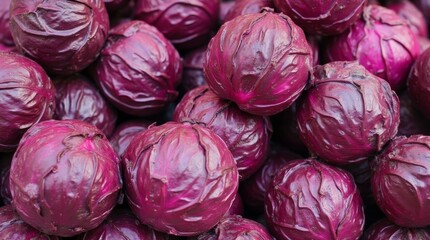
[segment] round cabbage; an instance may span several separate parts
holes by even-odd
[[[428,118],[430,118],[430,105],[428,104],[430,100],[430,49],[428,49],[419,56],[410,72],[408,80],[408,87],[409,95],[411,99],[412,103],[422,114]]]
[[[230,208],[237,192],[239,176],[233,157],[223,140],[207,128],[197,125],[170,122],[159,126],[153,126],[138,134],[131,142],[123,156],[124,180],[126,195],[131,208],[141,222],[159,231],[175,235],[184,236],[198,235],[209,230],[216,225]]]
[[[231,20],[238,16],[249,14],[258,13],[264,8],[273,8],[273,1],[271,0],[237,0],[226,15],[224,22],[230,21]]]
[[[200,124],[208,128],[223,139],[233,156],[239,172],[241,180],[246,179],[258,170],[264,163],[269,150],[269,146],[272,130],[270,120],[266,117],[252,115],[242,111],[232,102],[221,99],[216,95],[206,86],[201,86],[190,91],[184,96],[177,106],[174,113],[173,121],[180,122],[188,122]]]
[[[265,227],[259,223],[252,220],[241,217],[242,216],[229,216],[222,219],[218,224],[214,230],[214,232],[205,233],[198,237],[198,240],[225,240],[229,239],[260,240],[272,240],[273,238]]]
[[[96,228],[85,233],[78,237],[78,240],[165,240],[172,239],[166,234],[161,233],[155,231],[147,226],[140,223],[138,219],[135,217],[131,211],[124,209],[115,209],[103,223]]]
[[[113,148],[119,156],[122,156],[128,146],[134,137],[140,132],[145,130],[151,125],[151,121],[141,120],[129,120],[118,125],[115,130],[110,139],[110,142]]]
[[[302,30],[287,16],[270,12],[238,16],[230,21],[226,22],[212,39],[208,47],[204,69],[208,86],[221,98],[231,100],[237,104],[241,110],[258,115],[274,115],[289,107],[299,96],[306,85],[310,69],[312,64],[311,49]]]
[[[327,41],[326,54],[329,61],[351,61],[356,60],[367,69],[374,74],[384,79],[389,82],[392,89],[396,91],[400,90],[405,84],[410,69],[420,52],[420,48],[418,38],[412,31],[404,20],[393,11],[384,7],[375,5],[370,5],[365,7],[361,18],[346,31],[339,35],[331,38]]]
[[[367,1],[365,0],[331,0],[327,1],[315,0],[302,1],[292,0],[274,0],[274,4],[279,11],[291,17],[295,23],[311,34],[322,35],[333,35],[340,34],[352,25],[360,16]]]
[[[181,87],[183,94],[199,86],[206,85],[206,82],[203,70],[204,63],[206,51],[206,47],[202,47],[204,48],[199,48],[194,50],[190,52],[184,56],[183,67],[183,73],[181,83]]]
[[[35,229],[23,221],[16,212],[12,205],[7,205],[0,208],[0,239],[9,240],[59,240],[59,238],[55,236],[49,236]]]
[[[240,192],[244,199],[246,199],[245,203],[248,208],[254,212],[258,213],[262,213],[264,210],[264,203],[267,191],[272,181],[275,174],[285,165],[292,160],[300,159],[302,157],[281,147],[275,145],[271,145],[271,149],[266,162],[261,168],[248,179],[242,182],[240,186]]]
[[[10,22],[9,24],[10,20],[9,8],[11,0],[4,0],[0,1],[0,43],[1,43],[7,46],[13,46],[14,42],[9,28]]]
[[[362,234],[364,225],[364,214],[362,201],[358,190],[351,175],[342,169],[327,165],[314,159],[293,160],[288,163],[276,174],[270,187],[267,193],[265,208],[266,221],[273,234],[279,239],[303,239],[324,240],[329,239],[358,240]]]
[[[97,57],[105,42],[109,29],[109,18],[103,0],[76,0],[72,1],[64,0],[11,0],[10,11],[10,29],[15,43],[18,49],[43,66],[49,72],[64,75],[77,72],[89,66]]]
[[[311,152],[330,163],[343,164],[360,161],[381,150],[384,145],[396,135],[400,119],[399,110],[399,99],[386,81],[372,74],[356,62],[333,62],[322,66],[315,67],[311,86],[304,96],[302,102],[297,111],[297,120],[300,136]]]
[[[35,62],[23,56],[12,53],[4,53],[0,52],[0,104],[1,108],[0,121],[0,151],[11,151],[16,148],[24,132],[34,124],[52,118],[55,110],[55,89],[50,79],[42,67]]]
[[[381,220],[370,226],[361,240],[385,240],[389,239],[396,240],[394,239],[403,240],[421,240],[430,239],[430,228],[405,228],[394,224],[387,219],[381,219]]]
[[[129,21],[121,24],[111,29],[107,42],[101,53],[96,69],[96,80],[102,92],[117,108],[126,113],[137,116],[145,116],[157,114],[162,111],[167,104],[175,99],[178,94],[175,88],[180,82],[182,70],[182,63],[179,54],[170,42],[155,28],[142,21]]]
[[[114,130],[117,118],[117,113],[115,109],[107,103],[98,90],[88,79],[81,75],[74,75],[65,79],[57,79],[54,83],[56,90],[56,99],[55,118],[61,120],[72,119],[81,120],[91,124],[103,131],[106,136],[110,136]]]
[[[25,133],[13,158],[10,171],[10,188],[12,195],[13,203],[22,219],[29,224],[45,233],[64,237],[73,236],[97,227],[108,215],[116,204],[122,182],[121,181],[119,159],[103,133],[94,126],[79,120],[49,120],[34,125]]]
[[[220,4],[220,0],[137,0],[135,10],[135,19],[142,20],[154,26],[179,49],[194,49],[204,45],[209,41],[212,31],[216,28],[218,21]]]
[[[387,7],[395,12],[402,18],[406,21],[407,24],[414,33],[419,36],[423,37],[427,37],[428,33],[427,24],[423,14],[416,6],[409,1],[407,0],[399,0],[401,1],[390,2],[387,6]]]
[[[428,160],[430,156],[430,136],[418,135],[413,135],[409,137],[402,136],[396,137],[380,155],[378,155],[372,167],[371,186],[378,205],[385,214],[389,220],[398,225],[405,227],[424,227],[430,225],[430,197],[428,194],[430,183],[430,163]]]

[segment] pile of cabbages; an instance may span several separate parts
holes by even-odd
[[[0,0],[0,201],[0,239],[9,240],[75,239],[80,240],[150,240],[173,239],[198,240],[341,240],[430,239],[430,50],[429,46],[430,0],[326,0],[39,0]]]

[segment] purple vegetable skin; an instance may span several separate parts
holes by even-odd
[[[340,34],[352,25],[360,16],[367,1],[365,0],[324,0],[326,1],[316,0],[301,1],[291,0],[274,0],[274,4],[279,11],[291,17],[296,24],[303,28],[303,30],[311,34],[320,35],[333,35]]]
[[[408,92],[411,99],[412,103],[422,114],[428,118],[430,118],[430,105],[428,104],[430,100],[430,49],[428,49],[419,56],[410,72],[408,80]]]
[[[13,151],[17,146],[19,141],[26,130],[36,123],[52,118],[55,110],[55,89],[49,77],[40,65],[26,57],[13,53],[4,53],[0,52],[0,103],[2,114],[0,114],[0,151]]]
[[[430,239],[430,228],[405,228],[394,224],[387,219],[381,219],[381,220],[372,225],[366,232],[361,240],[385,240],[390,239],[409,240],[421,240]]]
[[[7,205],[0,208],[0,239],[9,240],[59,240],[60,238],[56,236],[50,236],[43,233],[35,229],[23,221],[16,212],[12,205]]]
[[[364,214],[362,201],[358,190],[351,175],[347,172],[341,169],[327,165],[314,159],[303,159],[290,162],[280,170],[274,178],[272,183],[267,193],[265,208],[266,221],[274,236],[280,239],[311,239],[318,240],[335,239],[354,240],[359,239],[363,231],[364,223]]]
[[[387,218],[396,224],[405,227],[424,227],[430,225],[430,199],[427,195],[430,184],[430,175],[427,170],[430,166],[428,159],[430,156],[430,136],[418,135],[413,135],[409,137],[402,136],[396,137],[380,155],[376,159],[372,167],[372,173],[371,180],[372,190],[378,205],[385,214]]]
[[[135,11],[135,19],[144,21],[154,26],[179,49],[184,50],[194,49],[205,45],[210,39],[212,30],[214,30],[218,24],[219,11],[220,5],[220,0],[137,0]]]
[[[238,16],[249,14],[259,13],[261,12],[263,8],[274,8],[272,0],[237,0],[230,10],[227,14],[224,21],[226,22],[229,21]]]
[[[158,232],[139,222],[139,220],[135,217],[131,211],[123,209],[115,209],[103,223],[96,228],[85,233],[79,236],[78,240],[165,240],[174,239],[165,234]]]
[[[271,124],[268,118],[249,114],[240,110],[233,102],[221,99],[217,96],[206,86],[202,86],[192,90],[185,95],[177,106],[174,113],[173,120],[177,122],[190,122],[202,125],[210,129],[224,140],[233,156],[240,174],[241,180],[248,178],[264,164],[269,148],[269,144],[272,131]]]
[[[287,150],[278,146],[272,145],[266,163],[255,173],[248,179],[241,183],[240,190],[242,197],[246,199],[245,203],[249,209],[253,210],[254,212],[261,213],[264,211],[264,203],[267,191],[274,177],[278,171],[290,161],[298,159],[301,159],[301,156]]]
[[[142,21],[130,21],[119,25],[111,30],[106,44],[101,53],[96,69],[96,79],[101,91],[106,97],[110,101],[120,110],[128,114],[136,116],[147,116],[154,115],[161,112],[167,104],[175,99],[178,94],[175,88],[180,82],[182,71],[182,62],[179,54],[170,42],[155,28]]]
[[[138,134],[131,142],[123,156],[124,181],[127,198],[131,208],[141,222],[159,231],[178,236],[191,236],[200,234],[209,230],[216,225],[230,208],[237,192],[239,177],[233,157],[223,140],[207,128],[198,125],[169,122],[159,126],[153,126]]]
[[[9,28],[10,22],[9,24],[10,20],[9,8],[11,0],[4,0],[0,1],[0,43],[5,45],[8,46],[14,46],[14,42]]]
[[[386,81],[372,74],[356,62],[333,62],[322,66],[315,67],[311,86],[305,94],[297,112],[297,120],[300,136],[311,152],[330,163],[339,164],[345,164],[360,161],[380,151],[387,142],[396,135],[400,119],[399,110],[399,99]]]
[[[427,24],[423,14],[418,8],[409,1],[407,0],[402,0],[394,2],[388,4],[387,7],[395,12],[402,18],[407,22],[407,24],[414,33],[418,36],[423,37],[427,37],[428,33]]]
[[[56,90],[56,101],[55,118],[59,120],[73,119],[85,121],[95,126],[104,132],[106,136],[110,136],[114,129],[117,118],[117,112],[112,106],[108,104],[94,84],[83,76],[79,75],[75,75],[64,79],[58,79],[54,83]]]
[[[34,0],[30,1],[24,0],[11,0],[10,11],[10,29],[15,43],[18,49],[40,64],[50,73],[65,75],[77,72],[89,66],[97,57],[105,42],[109,29],[109,22],[108,15],[103,0],[76,0],[72,1],[62,0]]]
[[[374,74],[384,79],[389,82],[392,89],[396,91],[400,90],[404,87],[408,73],[412,65],[420,53],[420,48],[418,38],[412,31],[404,20],[393,11],[384,7],[375,5],[371,5],[364,8],[362,16],[346,31],[339,35],[329,39],[326,48],[326,54],[329,61],[351,61],[356,60],[367,69]]]
[[[116,204],[120,188],[122,184],[120,173],[119,159],[102,132],[94,126],[79,120],[50,120],[36,124],[25,133],[13,158],[10,173],[10,187],[12,195],[13,203],[23,220],[37,229],[49,234],[67,237],[76,235],[97,227],[108,215]]]
[[[118,155],[118,156],[122,156],[128,146],[132,140],[136,135],[142,131],[146,130],[151,124],[151,122],[150,121],[142,120],[131,120],[122,123],[118,125],[111,137],[110,140],[112,146]]]
[[[208,47],[204,69],[208,86],[221,98],[231,100],[236,103],[241,110],[257,115],[274,115],[289,107],[299,96],[305,87],[312,63],[311,49],[302,30],[286,15],[268,12],[239,16],[224,24],[210,42]]]

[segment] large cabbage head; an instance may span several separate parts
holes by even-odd
[[[226,22],[212,39],[208,47],[204,68],[207,84],[220,98],[228,99],[236,103],[241,110],[257,115],[272,115],[280,112],[288,107],[297,99],[304,89],[308,79],[309,71],[312,65],[311,49],[301,28],[296,25],[290,18],[285,15],[271,12],[264,12],[239,16],[230,21]]]
[[[428,194],[430,183],[430,163],[428,160],[430,157],[430,136],[418,135],[413,135],[409,137],[401,136],[395,138],[381,154],[377,156],[372,167],[371,184],[373,193],[380,208],[385,214],[389,220],[398,225],[405,227],[424,227],[430,225],[430,198]]]
[[[366,6],[362,15],[351,27],[340,35],[334,36],[327,41],[326,54],[329,61],[351,61],[356,60],[367,69],[374,74],[384,79],[389,82],[392,89],[396,91],[401,89],[405,85],[406,79],[412,65],[420,53],[420,48],[418,38],[412,31],[404,20],[393,11],[384,7],[375,5]]]
[[[315,66],[312,83],[309,89],[305,94],[297,111],[297,121],[301,138],[310,151],[326,161],[337,164],[344,164],[359,161],[376,153],[392,138],[396,135],[400,119],[399,110],[399,99],[386,81],[372,74],[356,62],[334,62],[321,66]]]
[[[64,75],[77,72],[85,68],[95,60],[104,44],[109,30],[109,18],[103,0],[76,0],[72,1],[64,0],[11,0],[10,9],[10,29],[15,43],[18,49],[43,66],[49,72]]]
[[[419,56],[411,70],[407,83],[409,96],[410,96],[413,106],[421,112],[425,116],[430,119],[430,104],[428,104],[430,100],[430,49],[428,49]]]
[[[182,62],[179,54],[170,42],[154,27],[142,21],[125,22],[111,29],[109,35],[107,42],[101,53],[96,69],[96,81],[100,87],[100,91],[119,109],[125,113],[137,116],[145,116],[157,114],[162,111],[167,104],[175,99],[178,94],[175,88],[180,82],[182,71]]]
[[[49,77],[40,65],[26,57],[13,53],[0,53],[0,104],[1,108],[0,121],[0,151],[11,151],[15,149],[25,131],[33,125],[41,121],[47,120],[53,118],[55,107],[55,89]]]
[[[288,163],[276,174],[266,196],[265,209],[266,220],[268,225],[275,237],[279,239],[303,239],[324,240],[331,239],[358,240],[362,234],[364,225],[364,214],[362,201],[358,190],[351,175],[342,169],[327,165],[314,159],[303,159],[292,161]]]
[[[209,230],[216,225],[230,208],[237,192],[239,176],[233,157],[223,140],[207,128],[194,124],[169,122],[159,126],[153,126],[138,134],[131,142],[123,156],[122,160],[124,171],[124,181],[127,198],[131,208],[141,222],[148,225],[156,230],[175,235],[184,236],[191,236],[200,234]]]
[[[122,183],[120,173],[119,160],[104,134],[94,126],[79,120],[50,120],[36,124],[25,133],[13,158],[10,171],[10,188],[12,195],[13,203],[22,219],[33,227],[49,234],[68,237],[90,230],[98,226],[108,215],[116,204]]]

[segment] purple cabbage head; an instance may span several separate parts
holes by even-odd
[[[321,240],[332,239],[357,240],[362,235],[364,224],[364,214],[362,201],[358,190],[351,175],[344,170],[325,164],[314,159],[304,159],[288,162],[275,176],[267,194],[265,206],[266,221],[274,236],[280,239],[308,239]]]
[[[381,219],[368,228],[366,232],[362,238],[362,240],[385,240],[389,239],[408,240],[406,239],[415,240],[421,240],[430,239],[430,230],[428,227],[424,228],[405,228],[397,225],[391,222],[387,219]]]
[[[7,46],[13,46],[14,42],[9,28],[10,22],[9,24],[10,20],[9,8],[11,0],[4,0],[0,1],[0,43],[3,44]]]
[[[407,0],[402,0],[398,1],[395,1],[388,4],[387,7],[395,12],[402,18],[406,21],[407,24],[413,32],[417,35],[421,37],[426,37],[428,36],[428,32],[426,20],[423,14],[414,4]]]
[[[103,0],[76,0],[72,1],[62,0],[51,1],[41,0],[11,0],[10,11],[10,29],[15,43],[18,49],[43,66],[49,72],[64,75],[77,72],[85,68],[95,60],[104,44],[109,30],[109,18]]]
[[[142,20],[155,27],[179,49],[186,49],[184,50],[194,49],[204,45],[209,41],[212,32],[217,27],[219,14],[220,0],[136,0],[135,19]]]
[[[412,103],[422,114],[428,118],[430,118],[430,105],[428,104],[430,100],[430,49],[428,49],[419,56],[410,72],[408,80],[408,90]]]
[[[79,120],[49,120],[34,125],[25,133],[13,158],[10,171],[10,188],[12,195],[13,203],[23,220],[37,229],[49,234],[67,237],[76,235],[97,227],[108,215],[116,204],[119,192],[122,184],[120,175],[119,160],[104,134],[94,126]]]
[[[41,121],[47,120],[52,118],[55,110],[55,89],[49,77],[40,65],[26,57],[13,53],[0,53],[0,104],[1,108],[0,121],[0,151],[11,151],[15,149],[25,131],[33,125]]]
[[[158,231],[181,236],[193,236],[208,231],[216,225],[230,208],[237,192],[239,176],[233,157],[223,140],[206,127],[195,124],[169,122],[159,126],[153,126],[140,133],[133,139],[122,157],[126,195],[131,208],[142,223],[148,225]]]
[[[332,37],[327,41],[326,54],[329,61],[351,61],[356,60],[367,69],[374,74],[384,79],[389,82],[392,89],[396,91],[401,89],[405,84],[407,76],[412,65],[420,53],[420,48],[418,38],[412,31],[404,20],[393,11],[384,7],[375,5],[370,5],[365,7],[360,19],[355,22],[348,30],[337,36]]]
[[[137,116],[145,116],[157,114],[162,111],[167,104],[175,99],[178,94],[175,88],[180,82],[182,70],[182,62],[179,54],[170,42],[155,28],[142,21],[129,21],[121,24],[110,30],[109,36],[106,44],[101,53],[96,69],[96,79],[101,91],[117,108],[126,113]]]
[[[275,145],[271,145],[271,149],[266,162],[261,168],[248,179],[242,182],[240,186],[240,192],[244,199],[246,199],[245,203],[247,207],[257,213],[262,213],[264,210],[264,203],[267,191],[276,173],[285,165],[290,161],[298,159],[302,157],[281,147]]]
[[[215,240],[232,239],[255,240],[272,240],[273,238],[265,227],[259,223],[250,219],[247,219],[237,215],[235,216],[229,216],[222,219],[218,224],[213,231],[201,235],[196,239],[201,240]]]
[[[395,138],[381,154],[377,156],[372,166],[371,185],[374,196],[379,207],[392,222],[403,227],[424,227],[430,225],[430,200],[428,193],[430,182],[430,163],[428,160],[430,157],[430,136],[418,135],[413,135],[409,137],[401,136]]]
[[[135,216],[131,211],[123,209],[115,209],[104,222],[94,229],[84,233],[78,237],[78,240],[166,240],[173,239],[166,234],[158,232],[141,223]]]
[[[237,0],[226,15],[224,22],[230,21],[231,20],[238,16],[249,14],[260,13],[263,8],[274,8],[273,4],[273,0]]]
[[[93,125],[103,131],[106,136],[110,136],[114,130],[117,118],[117,112],[103,97],[95,85],[82,75],[75,75],[67,78],[57,79],[54,83],[56,90],[56,99],[55,118],[59,120],[74,119],[84,121]]]
[[[322,66],[315,66],[311,86],[305,94],[297,111],[297,121],[301,139],[314,154],[327,161],[336,164],[346,164],[362,160],[380,151],[387,142],[396,135],[400,119],[399,110],[399,99],[386,81],[372,74],[356,62],[333,62]]]
[[[151,122],[150,121],[142,120],[129,120],[118,125],[115,130],[110,139],[110,142],[113,148],[119,156],[122,156],[128,146],[132,140],[136,135],[142,131],[146,130],[151,124]]]
[[[0,239],[9,240],[59,240],[60,238],[56,236],[50,236],[43,233],[35,229],[22,220],[16,212],[12,205],[7,205],[0,208]]]
[[[289,107],[299,96],[305,88],[312,63],[311,49],[302,30],[286,15],[268,12],[238,16],[230,21],[226,22],[212,39],[208,47],[204,69],[208,86],[221,98],[231,100],[236,103],[241,110],[258,115],[274,115]]]
[[[272,132],[272,128],[271,123],[267,117],[253,115],[242,111],[231,101],[221,99],[216,95],[206,86],[202,86],[192,90],[185,95],[176,107],[173,120],[177,122],[188,122],[200,124],[210,129],[224,140],[227,146],[233,155],[242,181],[246,179],[258,170],[263,165],[269,150],[269,145]]]
[[[352,25],[360,16],[367,1],[365,0],[325,0],[327,1],[315,0],[302,1],[292,0],[274,0],[274,4],[279,11],[291,17],[296,24],[303,28],[303,30],[311,34],[320,35],[333,35],[340,34]]]
[[[206,82],[203,70],[204,62],[205,61],[206,47],[202,47],[204,48],[199,48],[192,51],[185,55],[183,62],[183,71],[181,83],[181,87],[184,94],[185,93],[199,86],[206,85]]]

